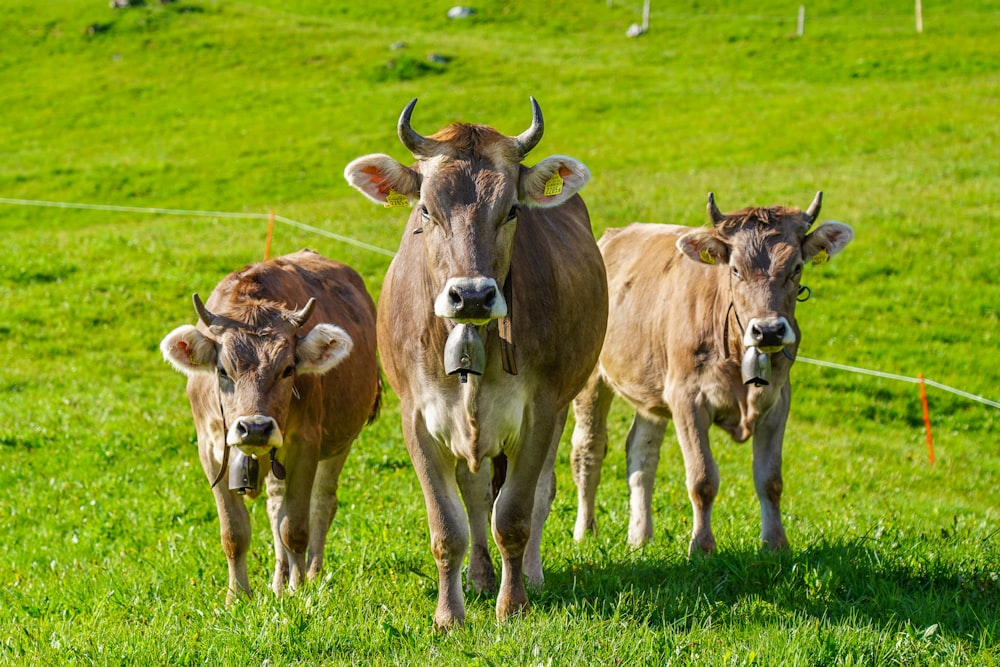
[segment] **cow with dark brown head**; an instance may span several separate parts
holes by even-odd
[[[212,485],[221,526],[221,541],[229,566],[228,602],[240,593],[251,594],[246,561],[251,531],[243,496],[255,497],[259,491],[258,474],[266,474],[267,508],[273,532],[276,562],[272,588],[276,594],[320,575],[327,534],[336,512],[339,475],[354,440],[364,425],[376,415],[380,393],[380,377],[376,359],[375,307],[360,276],[347,266],[306,250],[239,270],[222,280],[204,305],[196,293],[194,299],[199,325],[182,325],[163,338],[161,349],[166,360],[188,377],[187,390],[194,417],[202,466]]]
[[[603,265],[592,234],[587,209],[576,192],[590,179],[587,167],[571,157],[553,155],[528,168],[521,162],[542,137],[543,121],[539,107],[532,98],[533,122],[526,132],[510,138],[487,126],[455,123],[426,138],[411,128],[412,101],[402,113],[397,128],[400,139],[418,161],[409,167],[384,154],[366,155],[347,165],[345,178],[374,202],[390,205],[415,203],[398,251],[387,273],[379,302],[380,354],[388,381],[400,397],[403,434],[424,494],[440,585],[435,624],[448,627],[465,619],[461,569],[472,538],[468,580],[480,592],[496,586],[487,535],[491,508],[493,533],[503,562],[496,614],[501,619],[527,609],[528,601],[522,577],[539,586],[543,578],[540,556],[541,530],[554,493],[554,456],[570,403],[597,361],[607,317],[607,286]],[[491,461],[502,454],[507,456],[507,475],[495,502],[491,490]]]
[[[595,527],[594,502],[607,445],[606,417],[615,392],[635,407],[635,417],[626,441],[630,495],[629,543],[637,547],[652,538],[651,496],[661,443],[669,420],[673,419],[686,466],[687,487],[694,514],[690,553],[713,551],[716,544],[709,519],[719,486],[719,473],[709,445],[709,426],[718,424],[740,443],[753,436],[753,478],[761,508],[761,534],[764,544],[777,549],[788,545],[780,514],[782,442],[791,400],[789,373],[801,339],[795,311],[805,264],[824,262],[851,242],[853,231],[844,223],[826,222],[809,231],[820,211],[821,196],[819,192],[807,210],[786,207],[748,208],[723,216],[709,194],[708,208],[712,228],[692,228],[675,225],[635,224],[605,233],[599,244],[606,263],[612,304],[605,343],[595,373],[573,404],[577,423],[573,436],[572,467],[579,494],[575,537],[580,540]]]

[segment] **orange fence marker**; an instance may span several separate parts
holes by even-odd
[[[274,210],[270,210],[269,221],[265,245],[264,258],[265,262],[269,259],[271,242],[273,234],[273,230],[275,218]]]
[[[932,467],[935,462],[933,443],[926,390],[923,374],[918,374],[918,378],[920,387],[920,393],[923,409],[923,415],[926,432],[926,438],[928,445],[929,459],[929,463]]]

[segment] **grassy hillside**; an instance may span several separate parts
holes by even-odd
[[[612,418],[615,439],[599,498],[600,536],[580,546],[571,540],[575,501],[565,444],[560,453],[559,489],[543,548],[548,580],[529,617],[497,626],[491,599],[470,599],[466,629],[442,637],[429,629],[437,583],[420,492],[402,443],[395,397],[389,394],[381,420],[361,436],[345,468],[324,581],[279,600],[264,591],[273,562],[263,503],[255,503],[251,579],[262,595],[226,610],[225,569],[212,497],[199,466],[182,378],[161,361],[157,346],[165,332],[194,319],[189,294],[207,294],[223,275],[263,256],[266,223],[259,219],[16,205],[12,199],[259,214],[269,212],[392,251],[406,214],[373,206],[344,183],[346,162],[370,151],[407,157],[394,132],[401,107],[418,96],[413,127],[426,134],[453,120],[484,121],[511,135],[528,127],[532,94],[544,110],[547,132],[527,163],[561,152],[586,161],[594,176],[585,191],[596,233],[637,220],[704,224],[705,193],[713,190],[723,211],[753,204],[807,204],[817,189],[825,192],[823,214],[853,225],[857,240],[830,264],[806,270],[814,298],[798,307],[807,357],[912,377],[918,375],[1000,401],[1000,211],[999,10],[987,1],[925,3],[924,34],[915,33],[912,3],[876,8],[855,0],[808,5],[804,36],[795,36],[797,2],[654,2],[649,34],[625,38],[643,3],[584,0],[568,5],[482,1],[470,19],[448,20],[448,1],[334,3],[317,0],[179,0],[115,10],[102,0],[60,0],[5,5],[0,72],[0,481],[3,536],[0,541],[0,664],[449,664],[986,665],[1000,663],[1000,506],[1000,411],[935,387],[928,389],[937,463],[929,467],[918,390],[909,383],[797,363],[793,412],[786,437],[784,506],[792,553],[760,554],[748,448],[714,435],[723,484],[715,514],[719,554],[690,564],[684,556],[690,521],[680,456],[672,432],[665,441],[656,496],[656,542],[638,553],[625,547],[628,505],[622,444],[631,416],[617,403]],[[356,266],[376,297],[389,257],[279,222],[272,255],[308,246]]]

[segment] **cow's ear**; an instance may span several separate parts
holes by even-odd
[[[298,361],[296,368],[298,373],[307,374],[323,374],[340,364],[350,353],[353,347],[353,341],[348,333],[342,328],[332,324],[320,323],[313,327],[307,335],[298,342],[296,350]]]
[[[729,264],[729,247],[714,235],[710,229],[697,229],[686,233],[679,238],[676,243],[677,248],[685,255],[691,259],[704,264]]]
[[[519,200],[527,206],[540,207],[551,207],[561,204],[581,190],[590,178],[589,169],[582,163],[570,157],[557,155],[546,158],[532,167],[525,169],[522,173],[519,186]]]
[[[216,358],[217,354],[215,344],[192,325],[182,325],[171,332],[161,341],[160,348],[165,360],[186,375],[202,372],[215,372]]]
[[[803,262],[811,261],[816,264],[821,264],[842,250],[854,237],[853,229],[845,223],[834,221],[826,221],[806,236],[803,245]]]
[[[357,189],[374,202],[388,206],[407,206],[419,199],[420,178],[417,172],[401,164],[391,157],[383,154],[374,154],[357,158],[346,166],[344,175],[349,184]]]

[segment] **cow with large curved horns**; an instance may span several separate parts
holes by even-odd
[[[687,488],[694,515],[689,554],[713,551],[716,545],[709,520],[719,486],[719,473],[709,445],[709,427],[716,423],[740,443],[752,437],[753,478],[761,510],[761,538],[766,546],[783,549],[788,543],[780,515],[782,444],[791,401],[789,373],[801,339],[795,315],[796,300],[809,291],[800,284],[804,263],[822,263],[844,248],[854,236],[851,227],[839,222],[825,222],[809,232],[819,213],[822,197],[819,192],[807,210],[786,207],[748,208],[723,216],[709,194],[710,229],[658,224],[635,224],[605,233],[599,244],[607,266],[611,303],[607,336],[597,369],[574,403],[575,424],[571,461],[578,492],[578,511],[574,537],[579,540],[595,527],[594,502],[607,445],[606,420],[613,394],[621,394],[636,410],[626,443],[630,506],[629,543],[638,547],[652,537],[651,497],[660,448],[668,421],[672,418],[686,467]]]
[[[339,476],[356,435],[377,415],[381,384],[376,357],[375,305],[358,274],[348,266],[306,250],[234,271],[221,281],[204,304],[196,293],[193,298],[200,322],[195,326],[182,324],[160,342],[164,358],[188,377],[187,390],[195,422],[201,464],[211,484],[219,516],[222,547],[229,563],[228,603],[241,593],[251,595],[246,563],[252,529],[244,498],[257,496],[260,473],[266,474],[267,510],[272,528],[276,561],[272,587],[275,594],[320,575],[327,535],[336,512]]]
[[[554,493],[554,457],[571,399],[582,387],[598,358],[607,319],[607,280],[585,206],[577,193],[590,178],[586,166],[571,157],[551,156],[528,168],[520,163],[542,138],[543,120],[539,106],[532,97],[533,120],[529,130],[510,138],[485,125],[454,123],[426,138],[410,128],[415,99],[402,111],[397,128],[400,140],[418,161],[407,167],[386,154],[373,154],[356,159],[345,168],[346,179],[372,201],[390,206],[415,203],[396,255],[386,275],[378,305],[380,353],[386,377],[400,398],[403,435],[425,498],[432,550],[439,573],[439,596],[434,621],[440,628],[462,623],[465,614],[461,572],[471,536],[468,581],[479,592],[496,586],[487,533],[492,508],[492,531],[503,562],[495,612],[500,620],[529,608],[523,577],[536,586],[543,582],[540,554],[541,531]],[[503,454],[507,457],[506,478],[495,499],[491,488],[491,461]]]

